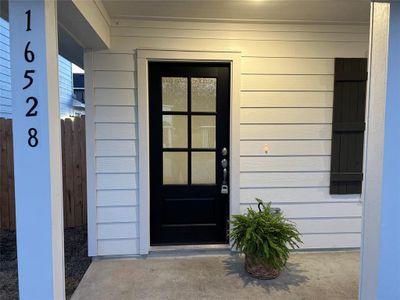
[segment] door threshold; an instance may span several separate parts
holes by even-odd
[[[170,257],[191,256],[196,256],[219,255],[225,255],[230,254],[230,248],[229,244],[205,244],[203,245],[177,245],[155,246],[151,246],[148,256],[149,258],[156,257]]]

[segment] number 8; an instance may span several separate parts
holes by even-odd
[[[29,136],[28,143],[30,147],[35,147],[37,146],[39,141],[38,142],[37,133],[37,129],[33,128],[30,128],[28,131]]]

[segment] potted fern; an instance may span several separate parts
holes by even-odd
[[[233,241],[233,246],[245,254],[245,270],[252,276],[261,279],[272,279],[278,277],[281,271],[286,264],[291,249],[298,248],[302,241],[299,233],[295,226],[295,224],[284,218],[281,212],[272,208],[271,203],[265,204],[261,199],[257,199],[259,212],[249,208],[245,215],[233,215],[231,222],[231,230],[228,237]]]

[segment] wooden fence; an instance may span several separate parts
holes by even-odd
[[[67,228],[80,226],[86,224],[87,220],[86,215],[87,208],[86,193],[86,174],[85,121],[84,117],[76,117],[72,119],[61,120],[62,147],[63,187],[64,227]],[[14,181],[13,158],[12,127],[12,123],[11,119],[0,119],[0,229],[15,230],[15,204]]]

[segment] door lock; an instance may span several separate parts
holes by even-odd
[[[221,164],[223,168],[227,168],[228,164],[228,161],[226,159],[222,159]]]
[[[226,159],[223,159],[221,162],[221,164],[223,168],[223,179],[221,189],[221,194],[228,194],[227,176],[228,172],[227,170],[228,162]]]

